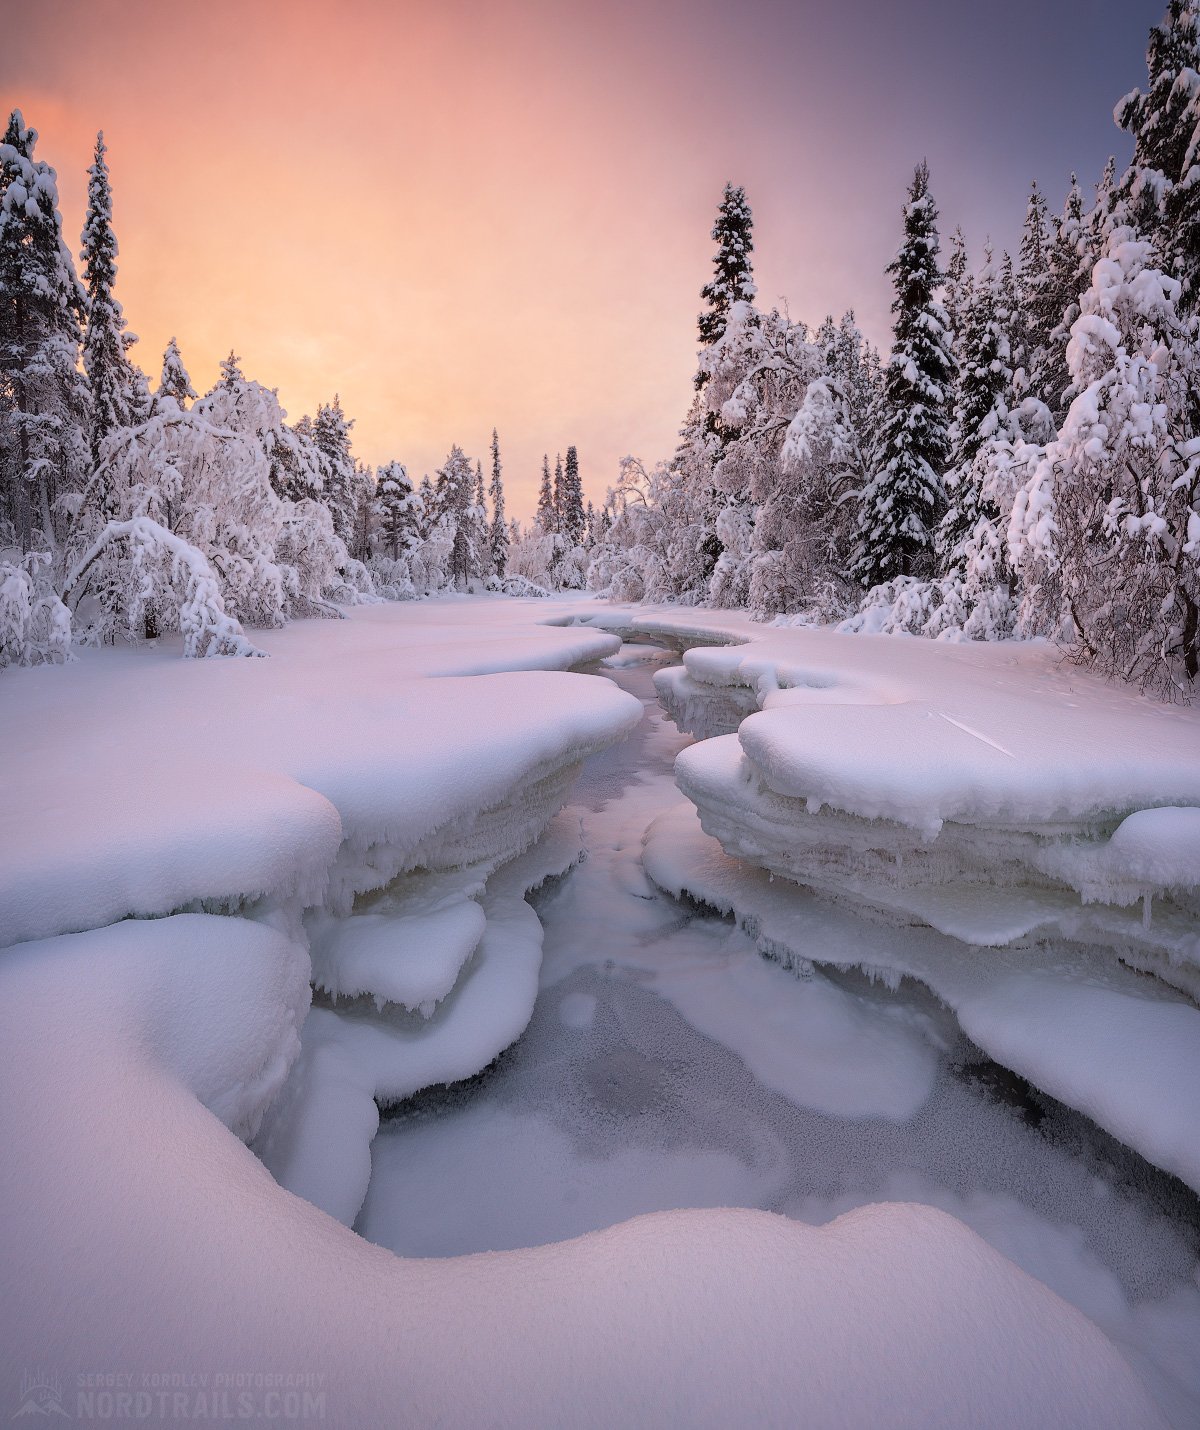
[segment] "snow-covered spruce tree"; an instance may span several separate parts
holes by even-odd
[[[492,461],[489,491],[492,508],[492,516],[488,536],[491,565],[497,577],[501,580],[505,577],[510,543],[510,534],[506,520],[501,458],[497,430],[493,428],[491,449]]]
[[[1134,155],[1122,185],[1132,223],[1154,246],[1160,266],[1182,283],[1181,304],[1183,312],[1195,312],[1200,305],[1200,0],[1170,0],[1163,21],[1151,31],[1147,52],[1148,83],[1145,93],[1135,90],[1116,106],[1115,120],[1134,137]]]
[[[339,397],[336,393],[332,403],[319,405],[313,425],[313,437],[325,463],[323,501],[331,514],[335,534],[347,544],[352,539],[357,508],[355,466],[350,449],[350,432],[353,422],[344,414]]]
[[[702,356],[695,377],[696,396],[680,431],[680,442],[670,466],[675,502],[681,518],[667,561],[658,574],[660,599],[676,599],[689,603],[706,601],[731,602],[746,594],[752,513],[731,494],[719,492],[713,480],[713,470],[736,431],[720,418],[720,403],[710,402],[702,391],[710,375],[704,361],[704,352],[724,335],[729,314],[737,304],[752,305],[756,290],[752,272],[753,216],[743,188],[726,183],[711,235],[717,244],[711,280],[700,291],[705,306],[697,320]],[[718,527],[723,527],[733,546],[728,547]]]
[[[561,529],[569,545],[573,547],[583,544],[586,524],[577,449],[573,444],[567,448],[563,479],[563,501],[560,513]]]
[[[716,342],[724,333],[727,314],[735,303],[752,303],[756,293],[752,272],[751,255],[753,250],[752,215],[743,187],[726,183],[711,236],[718,246],[714,261],[714,276],[702,289],[701,296],[706,305],[698,319],[700,345],[706,347]],[[697,386],[703,386],[703,372],[697,374]]]
[[[481,461],[477,461],[469,517],[469,536],[471,547],[471,580],[486,581],[493,573],[491,563],[489,533],[484,477]]]
[[[376,503],[376,481],[374,471],[366,464],[355,460],[352,483],[353,515],[350,540],[346,543],[348,552],[354,561],[364,564],[370,556],[374,543],[377,512]]]
[[[181,410],[186,410],[189,402],[196,399],[197,394],[193,387],[175,338],[171,336],[165,349],[156,400],[171,398]]]
[[[968,555],[963,543],[974,534],[979,521],[995,522],[1000,514],[982,491],[974,461],[983,446],[997,437],[1008,435],[1009,402],[1013,375],[1007,320],[1008,312],[991,245],[985,246],[983,267],[973,283],[966,310],[956,373],[954,415],[951,429],[952,463],[944,481],[948,506],[937,529],[935,541],[938,574],[945,575],[965,567]]]
[[[1021,351],[1016,365],[1023,369],[1026,385],[1031,382],[1036,355],[1047,347],[1053,326],[1049,319],[1046,298],[1049,275],[1048,252],[1050,241],[1050,227],[1047,203],[1035,180],[1031,186],[1018,254],[1016,273],[1015,311],[1019,314]]]
[[[464,590],[477,574],[477,555],[473,548],[471,516],[475,483],[475,475],[470,462],[461,448],[455,443],[436,477],[435,496],[438,520],[426,547],[444,549],[444,566],[441,580]],[[429,553],[431,569],[435,553],[432,548]]]
[[[544,535],[549,535],[555,532],[558,524],[554,490],[548,458],[548,454],[544,454],[541,482],[535,516],[535,520]]]
[[[941,514],[944,498],[942,479],[948,461],[948,414],[954,369],[946,314],[937,296],[942,279],[938,266],[937,210],[929,190],[929,169],[923,161],[916,169],[904,210],[904,241],[889,270],[897,293],[891,309],[896,315],[893,352],[886,371],[886,419],[881,441],[881,465],[861,495],[859,549],[852,572],[866,588],[904,575],[927,575],[932,566],[934,529]]]
[[[957,357],[958,344],[963,332],[965,312],[969,302],[972,279],[969,269],[966,240],[960,225],[955,230],[950,242],[950,254],[947,264],[944,281],[944,305],[951,334],[953,351]]]
[[[1070,383],[1066,354],[1071,328],[1079,312],[1079,296],[1087,286],[1091,267],[1085,242],[1083,198],[1076,176],[1072,175],[1062,214],[1057,221],[1047,254],[1047,269],[1043,285],[1027,304],[1029,321],[1039,335],[1038,346],[1032,355],[1031,392],[1056,417],[1061,413]]]
[[[1022,627],[1029,633],[1073,636],[1075,658],[1167,696],[1194,691],[1200,656],[1200,323],[1180,312],[1181,284],[1155,267],[1155,248],[1129,228],[1113,228],[1073,327],[1067,355],[1075,396],[1058,435],[1039,456],[1015,498],[1008,531],[1009,553],[1023,580]]]
[[[417,527],[417,505],[419,498],[414,490],[405,465],[398,461],[391,461],[380,467],[376,475],[376,500],[378,512],[378,540],[381,551],[393,561],[397,561],[418,544],[420,539]]]
[[[87,207],[80,254],[88,302],[87,319],[83,344],[83,363],[91,391],[90,447],[93,465],[98,461],[101,441],[113,428],[128,425],[135,416],[134,379],[126,348],[132,340],[127,333],[121,306],[114,293],[118,247],[112,225],[112,193],[102,131],[97,137],[92,164],[88,172]]]
[[[564,470],[562,457],[560,452],[556,457],[553,481],[553,495],[555,519],[554,531],[565,535],[565,520],[566,500]]]
[[[0,146],[0,528],[9,526],[19,549],[56,549],[67,528],[72,495],[82,489],[90,463],[87,434],[90,423],[90,399],[86,380],[79,366],[81,327],[87,300],[77,279],[69,250],[63,242],[54,169],[33,157],[37,131],[26,128],[20,111],[13,111]]]

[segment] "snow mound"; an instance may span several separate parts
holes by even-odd
[[[239,903],[265,896],[282,899],[297,895],[308,903],[321,903],[343,833],[337,809],[323,796],[274,771],[208,763],[204,758],[192,764],[121,763],[82,771],[68,758],[49,777],[40,766],[24,771],[9,788],[0,815],[0,945],[100,926],[130,915],[159,916],[198,902]]]

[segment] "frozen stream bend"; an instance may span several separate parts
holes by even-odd
[[[663,661],[634,646],[612,678],[643,700],[646,719],[623,742],[588,761],[564,815],[580,820],[587,859],[533,897],[546,933],[538,1001],[528,1030],[493,1068],[467,1085],[432,1090],[392,1110],[373,1146],[373,1176],[357,1230],[404,1256],[439,1256],[531,1246],[596,1230],[649,1210],[748,1205],[821,1224],[852,1207],[880,1200],[915,1201],[949,1211],[1099,1324],[1140,1372],[1175,1425],[1200,1421],[1200,1224],[1196,1196],[1078,1115],[989,1060],[960,1030],[952,1014],[913,980],[892,989],[854,973],[814,969],[801,978],[764,959],[750,938],[711,909],[667,895],[647,878],[641,856],[646,829],[681,803],[673,774],[675,755],[689,744],[660,710],[650,675]],[[878,945],[879,926],[861,924],[864,946]]]

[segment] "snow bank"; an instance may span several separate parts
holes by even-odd
[[[88,1376],[120,1371],[144,1419],[168,1419],[178,1402],[159,1399],[164,1369],[185,1379],[188,1415],[225,1418],[242,1384],[259,1416],[269,1412],[261,1377],[292,1377],[313,1416],[342,1427],[394,1422],[398,1405],[411,1423],[601,1426],[638,1423],[806,1425],[1128,1427],[1163,1423],[1126,1363],[1090,1322],[943,1212],[898,1203],[855,1211],[819,1230],[760,1212],[661,1213],[554,1247],[441,1261],[400,1261],[282,1189],[230,1131],[256,1113],[305,997],[304,960],[282,935],[242,920],[192,917],[134,923],[11,949],[0,962],[0,1037],[7,1053],[0,1139],[11,1150],[0,1168],[2,1337],[9,1368],[54,1368],[71,1412],[88,1413]]]
[[[370,1144],[378,1127],[378,1106],[403,1099],[428,1086],[459,1081],[480,1072],[521,1035],[532,1016],[541,962],[542,927],[523,895],[550,877],[561,873],[581,856],[577,822],[563,817],[534,849],[482,882],[486,869],[474,871],[472,881],[483,890],[479,904],[470,903],[482,927],[464,920],[455,932],[465,936],[444,952],[423,947],[421,939],[447,932],[435,915],[416,915],[417,940],[407,945],[414,926],[398,920],[390,960],[380,957],[378,915],[355,915],[345,921],[340,944],[361,949],[356,925],[370,918],[365,938],[376,961],[377,976],[364,984],[375,1003],[314,1008],[304,1026],[302,1055],[279,1101],[271,1108],[255,1148],[281,1184],[350,1226],[363,1203],[371,1173]],[[463,968],[427,1014],[408,1012],[386,999],[413,960],[423,972],[433,957],[450,961],[474,937]],[[456,919],[468,908],[452,904]],[[366,974],[365,959],[356,968]]]
[[[741,628],[725,617],[713,629],[741,643],[686,651],[683,665],[655,673],[660,702],[682,728],[703,738],[677,762],[679,787],[699,806],[706,828],[738,856],[892,920],[924,922],[971,945],[988,947],[1050,936],[1106,944],[1126,961],[1200,995],[1200,723],[1194,711],[1164,707],[1064,667],[1051,648],[1033,643],[956,647],[811,629]],[[656,613],[650,624],[657,636],[671,621]]]
[[[617,638],[578,628],[537,627],[517,602],[423,603],[418,621],[409,605],[356,607],[345,622],[306,621],[262,636],[271,660],[196,664],[174,660],[171,641],[130,651],[89,651],[67,669],[7,671],[0,711],[0,742],[10,771],[0,822],[0,944],[101,925],[126,915],[158,915],[202,902],[232,905],[263,895],[346,910],[356,893],[380,887],[409,867],[443,868],[517,854],[533,843],[561,803],[579,760],[617,738],[640,713],[639,705],[610,684],[544,668],[592,662],[619,649]]]

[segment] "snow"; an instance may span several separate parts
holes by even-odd
[[[13,854],[0,863],[0,942],[105,924],[125,915],[157,915],[206,899],[242,900],[298,892],[305,903],[339,905],[414,866],[454,865],[527,848],[552,814],[577,762],[620,732],[637,709],[613,687],[547,668],[587,663],[617,650],[619,642],[599,633],[539,626],[510,617],[504,639],[489,638],[459,612],[479,609],[457,601],[412,618],[408,605],[354,608],[346,622],[307,621],[258,636],[272,660],[203,664],[178,661],[174,641],[127,652],[86,652],[67,670],[12,671],[0,709],[0,737],[14,775],[0,813],[0,840]]]
[[[1187,981],[1197,800],[1183,773],[1196,722],[1056,668],[1045,648],[974,650],[756,626],[735,614],[631,612],[582,600],[451,600],[353,608],[344,622],[300,622],[260,637],[269,661],[180,662],[177,637],[135,651],[87,650],[71,666],[6,672],[0,741],[12,770],[0,865],[0,1032],[6,1051],[0,1183],[6,1360],[57,1366],[67,1383],[102,1368],[318,1372],[330,1423],[463,1423],[634,1423],[1151,1425],[1186,1422],[1200,1394],[1183,1348],[1199,1308],[1179,1269],[1195,1257],[1170,1224],[1139,1227],[1127,1256],[1123,1191],[1081,1223],[1105,1227],[1106,1261],[1045,1214],[957,1177],[890,1163],[878,1150],[924,1136],[955,1166],[963,1154],[926,1125],[932,1109],[963,1104],[946,1067],[961,1035],[1193,1185],[1199,1013],[1165,976]],[[655,685],[723,730],[680,757],[679,782],[740,861],[702,830],[669,773],[681,740],[646,704],[663,648],[685,651],[683,676],[657,671]],[[381,1108],[492,1068],[451,1117],[404,1112],[374,1144]],[[988,1136],[1060,1178],[1077,1165],[989,1114]],[[524,1107],[488,1100],[525,1058],[547,1092]],[[814,1138],[801,1164],[758,1116],[768,1102]],[[932,790],[894,768],[901,737],[938,778]],[[675,903],[655,883],[734,912],[734,926]],[[548,1111],[560,1089],[591,1109],[575,1129]],[[857,730],[872,777],[855,787],[846,731]],[[1094,743],[1091,787],[1070,743],[1081,728]],[[912,997],[901,979],[921,979],[956,1016]],[[835,1152],[842,1137],[861,1140],[864,1176]],[[473,1197],[478,1241],[461,1244],[461,1208]],[[996,792],[991,772],[1013,764],[1033,772]],[[976,944],[924,926],[960,922]],[[863,968],[884,986],[857,984],[837,969]],[[559,1064],[536,1061],[551,1026]]]
[[[165,1366],[189,1374],[314,1374],[327,1421],[338,1426],[386,1422],[400,1403],[414,1422],[602,1425],[637,1421],[791,1423],[800,1404],[809,1423],[834,1425],[862,1412],[876,1424],[1150,1426],[1162,1423],[1129,1368],[1092,1324],[948,1215],[904,1204],[861,1209],[820,1230],[751,1211],[669,1212],[537,1251],[424,1263],[395,1259],[283,1190],[228,1129],[251,1125],[281,1068],[306,998],[304,962],[285,937],[246,920],[179,915],[11,948],[0,965],[0,1025],[9,1073],[0,1107],[0,1138],[21,1153],[2,1166],[4,1342],[10,1366],[53,1364],[70,1387],[100,1366],[131,1373],[140,1393]],[[854,1365],[854,1376],[829,1375],[830,1364]]]

